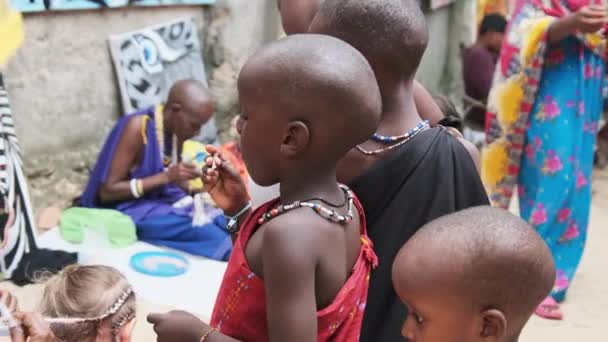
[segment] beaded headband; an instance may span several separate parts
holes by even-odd
[[[133,288],[129,287],[125,289],[112,306],[101,315],[97,317],[87,318],[45,318],[45,321],[52,324],[72,324],[90,322],[98,322],[103,320],[110,316],[115,314],[125,303],[129,297],[133,294]]]

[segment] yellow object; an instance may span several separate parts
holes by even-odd
[[[147,133],[146,135],[147,129],[147,124],[149,120],[149,117],[147,116],[143,116],[142,121],[141,131],[141,135],[143,140],[143,144],[146,145],[147,143]]]
[[[183,143],[182,150],[182,161],[188,163],[194,164],[201,171],[205,165],[205,160],[208,154],[205,145],[197,141],[192,140],[188,140]],[[202,189],[203,183],[201,179],[196,179],[191,181],[190,182],[190,189],[194,191]]]
[[[508,156],[507,147],[503,142],[497,141],[492,144],[487,146],[482,153],[483,166],[482,171],[482,178],[483,182],[486,186],[493,187],[503,180],[506,170],[508,162]]]
[[[507,17],[509,8],[508,0],[477,0],[477,23],[479,27],[484,17],[489,14],[498,13],[506,17]]]
[[[210,334],[217,331],[217,329],[215,328],[210,328],[209,330],[204,333],[200,340],[200,342],[202,342],[206,341]]]
[[[522,47],[522,55],[524,64],[529,64],[532,58],[538,54],[538,49],[542,40],[543,42],[549,27],[556,19],[548,16],[540,19],[527,19],[522,25],[521,32],[529,34]]]
[[[8,0],[0,0],[0,66],[4,64],[7,60],[14,52],[23,41],[22,22],[20,13],[11,10],[6,1]]]
[[[501,121],[508,125],[514,124],[518,118],[520,113],[520,106],[524,96],[524,89],[519,78],[515,77],[508,80],[503,84],[496,88],[499,109],[498,116]]]
[[[602,35],[597,33],[592,33],[594,34],[589,34],[585,35],[585,39],[587,43],[592,49],[597,47],[605,43],[605,40]]]

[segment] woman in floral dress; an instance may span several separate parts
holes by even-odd
[[[490,96],[486,131],[488,144],[484,150],[482,176],[494,205],[507,208],[514,188],[518,188],[521,216],[532,224],[544,238],[553,253],[557,269],[556,282],[552,293],[537,310],[537,314],[547,318],[562,319],[558,303],[563,301],[580,261],[585,244],[591,200],[591,177],[596,133],[602,107],[602,86],[604,71],[605,42],[602,30],[606,22],[607,12],[601,1],[569,0],[518,0],[513,12]]]

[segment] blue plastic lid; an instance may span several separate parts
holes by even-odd
[[[184,274],[188,270],[189,264],[188,260],[181,255],[173,252],[157,251],[151,251],[147,252],[141,252],[132,256],[130,262],[131,267],[138,272],[151,276],[164,277],[174,277]]]

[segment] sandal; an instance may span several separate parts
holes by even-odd
[[[541,317],[546,319],[557,320],[563,320],[563,315],[560,308],[559,304],[551,297],[546,297],[543,301],[537,308],[535,311],[535,314]]]

